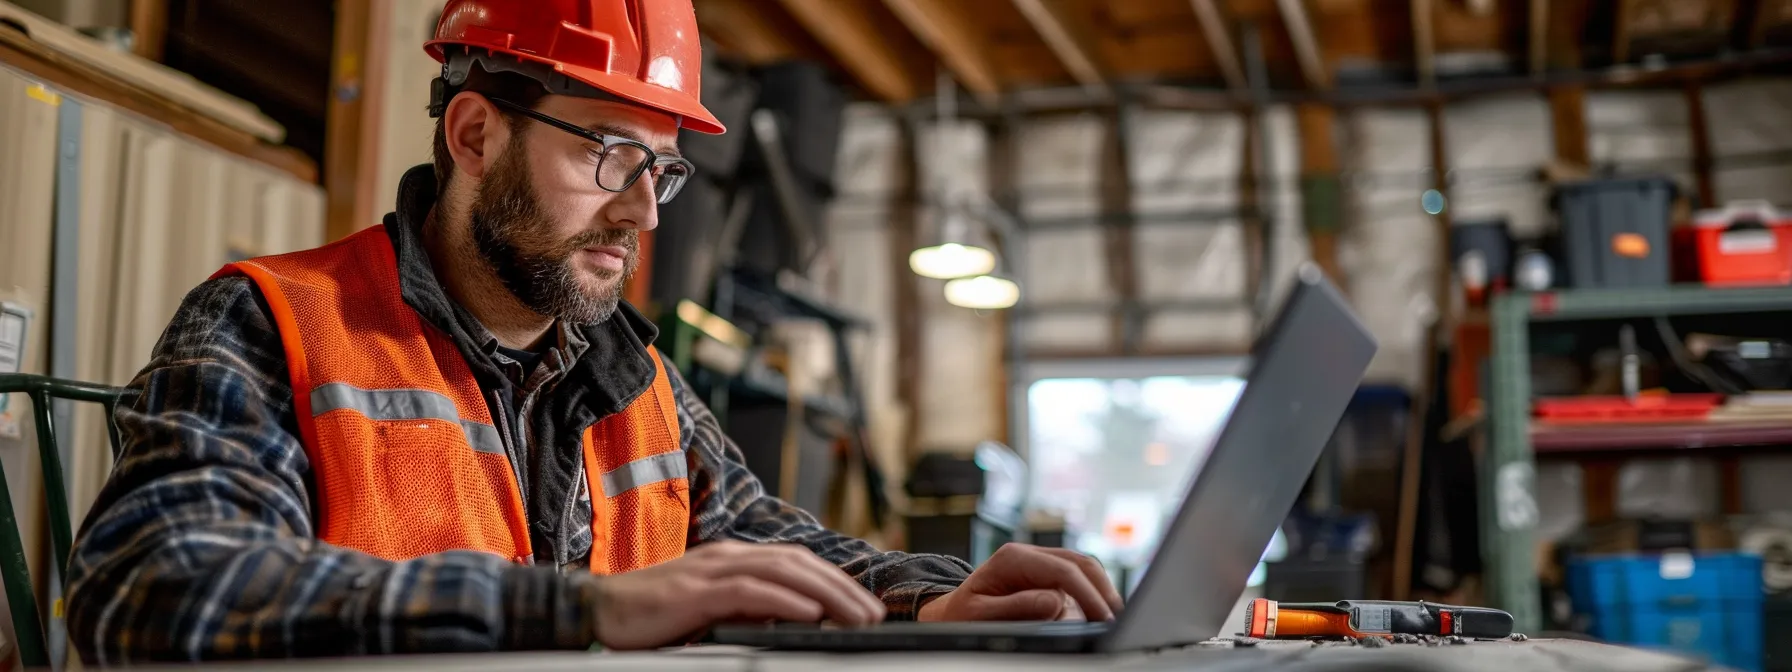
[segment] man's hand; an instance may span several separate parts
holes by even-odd
[[[1122,607],[1122,599],[1099,562],[1088,556],[1067,549],[1045,548],[1012,542],[1000,548],[958,588],[927,603],[917,615],[921,621],[1001,620],[1075,620],[1084,616],[1089,620],[1112,620]]]
[[[886,612],[884,604],[840,569],[803,547],[789,544],[759,544],[727,541],[699,545],[678,559],[632,572],[602,578],[596,582],[593,622],[599,642],[608,649],[645,649],[679,644],[715,623],[729,621],[784,621],[813,623],[827,620],[853,627],[881,622]]]

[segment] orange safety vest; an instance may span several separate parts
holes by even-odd
[[[482,390],[450,337],[426,321],[402,300],[396,257],[384,226],[375,226],[324,247],[229,264],[214,276],[243,275],[255,282],[265,298],[283,340],[303,444],[311,461],[318,489],[318,536],[322,541],[395,561],[450,550],[480,550],[525,563],[533,559],[524,502]],[[651,387],[619,413],[600,420],[583,432],[584,466],[593,504],[591,570],[602,575],[630,571],[682,556],[689,526],[689,489],[673,394],[659,355],[648,346],[656,375]]]

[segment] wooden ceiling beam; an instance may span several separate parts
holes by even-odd
[[[1550,0],[1530,0],[1529,17],[1529,64],[1532,74],[1541,74],[1546,70],[1548,55]]]
[[[885,4],[922,43],[928,47],[980,103],[993,107],[998,103],[1002,85],[985,48],[988,40],[965,14],[959,0],[882,0]]]
[[[1612,42],[1612,62],[1617,63],[1624,63],[1629,61],[1631,42],[1631,28],[1636,12],[1637,0],[1619,0],[1617,5]]]
[[[1099,199],[1104,212],[1121,213],[1109,226],[1103,227],[1104,249],[1108,279],[1118,303],[1111,317],[1111,342],[1122,351],[1129,354],[1137,352],[1143,336],[1143,312],[1140,306],[1140,281],[1136,255],[1135,218],[1132,213],[1135,188],[1129,153],[1132,149],[1127,110],[1123,107],[1112,110],[1108,115],[1102,153],[1102,168],[1099,191]]]
[[[701,32],[707,37],[725,46],[730,52],[754,64],[772,63],[792,58],[801,52],[788,34],[773,23],[762,7],[750,6],[747,0],[702,0],[696,4],[696,14]]]
[[[1420,86],[1427,89],[1434,88],[1436,83],[1435,68],[1435,37],[1434,8],[1431,0],[1411,0],[1411,16],[1414,40],[1414,48],[1415,60]]]
[[[1784,22],[1787,17],[1792,14],[1792,0],[1759,0],[1755,5],[1748,33],[1748,48],[1759,49],[1764,46],[1769,29]]]
[[[136,55],[152,61],[161,62],[166,39],[169,9],[168,0],[130,0],[130,28],[134,35],[133,51]]]
[[[1230,88],[1236,91],[1245,91],[1248,87],[1248,82],[1232,39],[1230,29],[1214,0],[1191,0],[1192,8],[1198,19],[1205,37],[1224,78]]]
[[[1030,24],[1077,82],[1087,89],[1107,93],[1109,89],[1104,69],[1097,62],[1093,39],[1085,32],[1086,22],[1076,21],[1066,17],[1060,4],[1054,0],[1011,0],[1014,6]]]
[[[1293,44],[1303,74],[1309,85],[1316,89],[1330,89],[1331,82],[1310,17],[1302,0],[1277,0],[1277,4]]]
[[[908,61],[889,35],[880,30],[865,4],[851,0],[780,0],[782,6],[875,96],[887,102],[904,102],[914,99],[923,88],[903,65]]]

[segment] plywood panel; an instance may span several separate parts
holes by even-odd
[[[25,373],[47,373],[51,249],[58,96],[6,70],[0,70],[0,156],[7,159],[0,162],[0,299],[21,304],[36,314],[27,331],[21,369]],[[12,395],[8,411],[20,426],[20,439],[0,438],[0,455],[31,574],[40,579],[45,576],[46,543],[42,536],[43,494],[35,431],[29,402],[23,395]],[[10,611],[0,614],[0,620],[10,632]]]
[[[100,105],[88,105],[83,109],[81,147],[81,195],[79,280],[77,287],[77,359],[75,375],[80,380],[116,385],[126,385],[135,372],[110,365],[110,348],[115,335],[115,295],[119,288],[118,267],[121,220],[120,202],[126,163],[126,131],[120,114]],[[106,478],[112,463],[107,433],[110,419],[100,405],[76,404],[73,431],[75,442],[71,451],[69,490],[72,520],[81,521]]]
[[[1191,299],[1242,300],[1246,289],[1246,251],[1241,226],[1235,221],[1220,225],[1159,224],[1139,226],[1135,234],[1135,257],[1140,269],[1140,296],[1147,301]]]
[[[1239,206],[1237,189],[1238,173],[1242,168],[1242,151],[1245,128],[1239,115],[1232,113],[1208,113],[1173,111],[1141,111],[1133,117],[1132,137],[1135,141],[1129,155],[1134,183],[1133,208],[1142,215],[1185,214],[1191,211],[1229,209]]]
[[[1792,79],[1776,78],[1738,81],[1711,85],[1704,92],[1713,154],[1719,159],[1719,166],[1713,175],[1718,200],[1765,199],[1784,207],[1792,207],[1792,194],[1786,187],[1792,183],[1792,168],[1779,161],[1755,167],[1723,167],[1725,157],[1732,157],[1732,165],[1748,155],[1792,149],[1792,128],[1785,123],[1784,111],[1792,108]]]
[[[986,2],[964,3],[966,12],[985,33],[989,56],[1002,80],[1011,88],[1015,86],[1065,84],[1073,82],[1071,76],[1037,32],[1009,0],[993,0]]]
[[[1680,91],[1609,90],[1588,92],[1586,99],[1589,150],[1594,163],[1615,163],[1628,172],[1642,172],[1671,175],[1685,189],[1694,185],[1690,159],[1692,152],[1687,106]],[[1722,126],[1724,115],[1712,115],[1714,125]]]
[[[1524,94],[1516,96],[1480,99],[1452,105],[1445,109],[1447,165],[1462,167],[1464,175],[1472,175],[1453,186],[1449,195],[1452,222],[1504,217],[1516,235],[1530,238],[1542,233],[1548,219],[1546,187],[1534,179],[1535,171],[1550,162],[1553,153],[1548,102],[1539,95]]]
[[[999,424],[1003,415],[998,403],[1001,382],[994,376],[998,368],[990,364],[1002,357],[1000,336],[1003,326],[1000,317],[993,313],[973,311],[952,306],[944,301],[941,281],[928,280],[923,283],[920,302],[926,317],[923,324],[922,382],[917,411],[922,421],[918,425],[917,447],[923,450],[946,450],[967,451],[980,441],[996,438],[1003,433]]]
[[[1102,231],[1093,227],[1075,229],[1031,232],[1026,237],[1025,301],[1048,305],[1072,303],[1077,304],[1112,301],[1114,297],[1104,257]]]
[[[1404,21],[1409,0],[1341,0],[1349,5],[1321,14],[1316,12],[1316,28],[1322,51],[1329,59],[1378,63],[1402,63],[1411,57],[1411,23]]]
[[[1104,130],[1102,118],[1092,114],[1027,120],[1018,130],[1019,170],[1017,182],[1023,195],[1019,210],[1024,218],[1044,218],[1094,214],[1099,208],[1097,189],[1100,163],[1099,159]]]
[[[1044,314],[1023,318],[1021,325],[1022,342],[1029,352],[1105,352],[1114,348],[1111,317],[1106,314],[1089,313],[1085,314]]]
[[[1135,0],[1127,2],[1104,2],[1100,0],[1072,0],[1064,3],[1067,13],[1075,17],[1087,17],[1097,38],[1098,58],[1120,78],[1145,76],[1182,77],[1216,77],[1218,72],[1209,48],[1201,36],[1198,20],[1186,0]]]
[[[1156,313],[1147,319],[1144,331],[1144,349],[1148,352],[1248,352],[1253,338],[1252,317],[1248,309],[1240,309],[1222,312],[1168,312]]]
[[[1340,153],[1345,171],[1389,175],[1386,179],[1346,184],[1347,226],[1339,241],[1339,260],[1348,278],[1347,287],[1357,311],[1381,345],[1367,377],[1416,385],[1423,369],[1424,325],[1435,310],[1433,296],[1436,263],[1437,227],[1419,208],[1420,193],[1430,186],[1430,177],[1420,172],[1430,164],[1427,120],[1422,111],[1395,109],[1361,109],[1342,116],[1344,133]]]
[[[1476,14],[1459,2],[1434,2],[1436,46],[1439,52],[1460,51],[1506,51],[1517,55],[1526,38],[1528,27],[1525,15],[1528,2],[1503,2],[1497,11],[1483,15]]]

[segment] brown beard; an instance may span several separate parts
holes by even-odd
[[[503,284],[524,306],[539,314],[577,324],[600,323],[613,315],[621,300],[622,288],[638,264],[638,233],[632,229],[604,229],[585,231],[560,242],[549,238],[552,227],[533,189],[529,167],[523,158],[522,133],[516,133],[479,187],[469,213],[473,240],[478,253]],[[572,257],[585,248],[614,245],[627,249],[624,269],[619,275],[600,271],[600,277],[614,281],[599,289],[587,288],[572,263]]]

